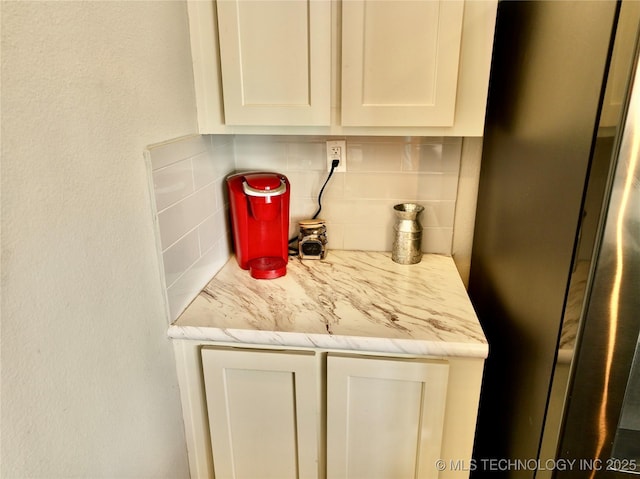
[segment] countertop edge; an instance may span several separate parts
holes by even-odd
[[[300,347],[320,349],[332,349],[349,351],[354,353],[361,352],[407,354],[425,356],[456,357],[487,359],[489,351],[488,343],[475,343],[447,342],[412,339],[399,339],[305,333],[268,331],[241,329],[227,329],[211,327],[169,325],[167,335],[171,339],[206,341],[269,346]]]

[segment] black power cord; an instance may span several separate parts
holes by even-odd
[[[331,169],[319,193],[318,200],[318,209],[312,218],[312,219],[316,219],[321,211],[322,207],[321,200],[323,192],[334,171],[339,165],[339,160],[335,159],[332,162],[332,164]]]
[[[318,209],[312,217],[312,219],[316,219],[320,213],[322,209],[322,195],[326,186],[333,174],[335,169],[339,166],[339,160],[335,158],[332,162],[331,168],[327,177],[323,185],[320,190],[318,197]],[[289,256],[298,256],[298,248],[291,245],[298,240],[298,236],[294,236],[288,241],[289,247]]]

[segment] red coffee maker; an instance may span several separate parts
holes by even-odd
[[[288,179],[283,174],[262,172],[233,174],[227,178],[235,250],[238,263],[241,268],[249,270],[252,277],[260,279],[270,279],[285,276],[288,257],[288,240],[290,191]]]

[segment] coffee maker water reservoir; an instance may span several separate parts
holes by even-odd
[[[233,174],[227,178],[233,235],[236,258],[240,267],[249,270],[252,277],[260,279],[270,279],[285,276],[288,257],[288,238],[290,189],[288,180],[283,174],[263,172]]]

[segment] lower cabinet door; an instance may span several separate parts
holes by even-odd
[[[318,446],[319,422],[317,366],[314,353],[243,350],[203,348],[201,353],[215,474],[216,479],[257,479],[318,478]]]
[[[447,388],[448,366],[446,362],[358,357],[329,355],[327,359],[327,477],[331,479],[355,479],[438,478],[436,462],[440,454]]]

